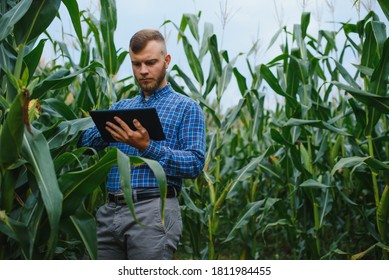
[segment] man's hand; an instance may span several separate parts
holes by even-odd
[[[147,130],[142,126],[138,120],[134,119],[133,123],[137,130],[133,130],[122,120],[118,117],[114,117],[114,118],[120,126],[115,125],[114,123],[108,122],[106,124],[106,129],[116,141],[125,143],[134,147],[138,149],[142,152],[146,150],[150,142],[150,138]]]

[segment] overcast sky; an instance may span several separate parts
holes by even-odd
[[[272,37],[279,28],[284,25],[289,26],[288,30],[292,31],[293,24],[300,23],[300,17],[303,10],[312,12],[311,21],[308,32],[316,37],[318,29],[333,30],[340,26],[337,22],[355,21],[359,18],[363,18],[366,14],[366,7],[360,6],[360,14],[353,4],[354,0],[224,0],[136,0],[116,0],[118,17],[117,29],[115,35],[116,48],[128,49],[129,38],[139,29],[148,28],[160,29],[164,34],[168,34],[168,50],[172,55],[172,65],[177,64],[185,69],[186,58],[181,44],[177,46],[177,32],[170,23],[161,29],[162,22],[169,20],[179,25],[183,13],[195,13],[202,12],[200,24],[200,34],[202,34],[202,28],[205,22],[212,23],[220,45],[223,36],[223,49],[227,49],[231,58],[241,52],[248,52],[252,46],[254,41],[258,39],[261,47],[256,58],[257,63],[266,63],[280,53],[277,42],[270,51],[265,51]],[[232,84],[224,101],[224,107],[232,106],[238,102],[240,94],[236,92],[236,85]],[[83,0],[78,2],[81,10],[89,8],[92,13],[99,13],[99,0]],[[376,0],[366,0],[365,3],[377,13],[382,21],[388,22],[385,18]],[[54,33],[61,34],[61,28],[57,19],[49,29],[50,34]],[[72,24],[66,23],[67,11],[61,7],[61,12],[64,28],[70,29]],[[227,11],[228,21],[223,33],[221,17],[222,10]],[[124,65],[122,71],[130,71],[129,58]],[[244,64],[244,58],[238,63]]]

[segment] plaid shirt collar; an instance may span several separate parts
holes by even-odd
[[[170,83],[169,83],[161,88],[159,88],[153,92],[148,100],[152,101],[152,100],[156,99],[155,100],[162,98],[167,94],[170,92],[172,92],[172,89]],[[139,96],[141,97],[142,101],[146,102],[146,100],[142,89],[140,89],[139,92]]]

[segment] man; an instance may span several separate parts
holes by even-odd
[[[131,179],[136,216],[142,225],[136,223],[124,201],[121,191],[120,180],[117,165],[109,172],[106,184],[108,191],[109,202],[98,209],[97,216],[98,259],[171,259],[181,238],[182,226],[180,210],[177,199],[181,186],[183,178],[195,178],[201,173],[204,166],[205,154],[205,130],[204,117],[201,109],[195,101],[174,91],[166,79],[166,72],[172,57],[167,53],[165,40],[158,30],[140,30],[130,39],[130,56],[134,75],[140,87],[139,95],[133,98],[122,100],[112,105],[111,109],[120,109],[154,107],[157,111],[166,137],[164,141],[155,141],[150,139],[148,131],[135,119],[133,123],[137,130],[132,130],[120,118],[115,118],[119,125],[108,122],[106,128],[117,142],[111,143],[104,142],[95,126],[89,129],[81,136],[80,145],[101,149],[107,146],[116,147],[128,155],[139,156],[155,160],[161,164],[167,176],[168,192],[165,207],[165,223],[162,224],[160,216],[160,196],[157,182],[152,171],[146,164],[131,167]]]

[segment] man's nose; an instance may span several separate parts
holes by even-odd
[[[148,68],[145,64],[141,64],[140,73],[143,74],[147,74],[148,72]]]

